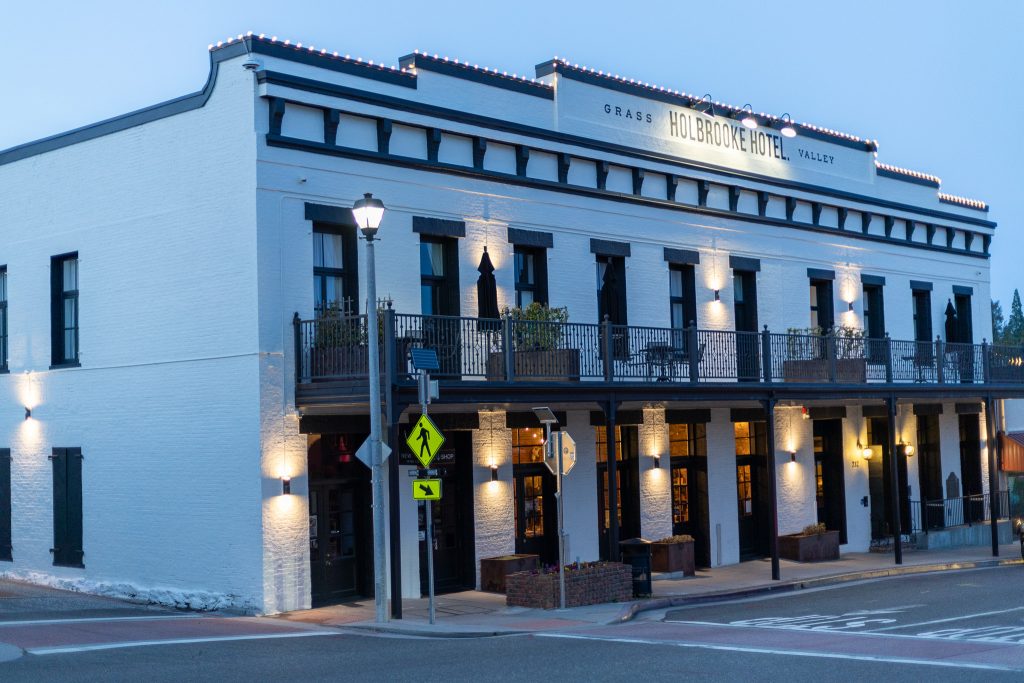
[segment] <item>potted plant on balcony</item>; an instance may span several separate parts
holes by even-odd
[[[694,539],[691,535],[675,535],[652,542],[652,571],[671,573],[680,572],[685,576],[695,576]]]
[[[840,556],[839,549],[839,531],[829,531],[824,524],[819,523],[806,526],[801,532],[794,534],[779,536],[778,541],[779,556],[785,559],[800,562],[813,562],[833,560],[838,560]]]
[[[538,302],[534,302],[525,308],[505,308],[502,312],[503,317],[511,320],[512,332],[510,341],[511,349],[505,350],[513,353],[513,373],[516,378],[521,377],[532,380],[559,381],[578,381],[580,376],[580,350],[576,348],[564,348],[565,327],[569,317],[567,307],[552,308]],[[505,374],[505,356],[501,350],[489,353],[487,365],[487,375],[489,379],[502,379]]]
[[[839,326],[832,328],[788,328],[786,340],[786,358],[783,362],[783,380],[789,382],[832,382],[832,363],[834,359],[834,381],[840,383],[865,383],[866,377],[865,336],[863,330],[854,327]]]
[[[333,302],[320,310],[315,319],[310,351],[311,368],[313,377],[339,377],[366,376],[368,372],[368,334],[366,316],[355,314]],[[383,317],[381,313],[378,317],[378,338],[383,339]]]

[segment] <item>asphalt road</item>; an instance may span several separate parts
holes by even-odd
[[[0,681],[148,681],[340,681],[586,680],[831,681],[874,679],[910,681],[1024,681],[1024,598],[1020,597],[1024,566],[887,579],[832,588],[646,614],[634,622],[612,626],[594,626],[528,636],[452,639],[392,637],[324,629],[267,636],[247,620],[218,617],[182,619],[172,614],[153,614],[139,621],[92,621],[31,627],[0,621],[0,641],[6,629],[27,638],[55,632],[63,638],[81,635],[82,639],[128,624],[142,632],[215,629],[212,633],[238,633],[239,639],[202,638],[192,642],[125,647],[111,642],[111,649],[43,649],[0,663]],[[262,619],[259,628],[302,629],[275,619]]]

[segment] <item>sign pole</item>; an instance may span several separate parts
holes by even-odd
[[[564,555],[563,494],[563,461],[562,434],[560,430],[557,434],[557,488],[556,495],[558,507],[557,506],[558,539],[559,571],[560,605],[560,609],[565,610],[565,559]]]
[[[425,506],[425,521],[426,527],[425,538],[427,550],[428,586],[428,607],[429,621],[430,625],[435,625],[434,577],[433,546],[433,535],[432,512],[433,500],[422,501]],[[428,415],[429,393],[429,373],[424,371],[420,373],[421,389],[421,411],[424,416]]]

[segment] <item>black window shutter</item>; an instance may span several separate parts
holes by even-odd
[[[11,455],[9,449],[0,449],[0,560],[12,561],[12,524],[11,485]]]
[[[67,453],[67,539],[67,552],[65,556],[68,565],[79,567],[83,566],[84,553],[83,548],[83,525],[82,466],[83,458],[80,448],[68,448]]]
[[[67,544],[67,476],[67,448],[53,448],[51,459],[53,468],[53,515],[54,527],[52,552],[54,565],[66,565],[65,556]]]
[[[62,307],[63,273],[60,260],[55,258],[51,258],[51,363],[56,365],[63,361],[63,337],[64,333],[62,321]]]

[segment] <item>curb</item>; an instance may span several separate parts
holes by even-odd
[[[527,635],[535,632],[526,630],[485,630],[473,631],[469,630],[457,631],[438,631],[426,628],[415,627],[413,628],[393,627],[385,625],[369,624],[344,624],[334,628],[364,631],[370,633],[445,639],[474,638]]]
[[[624,609],[608,625],[627,622],[644,612],[673,607],[679,607],[746,598],[773,593],[784,593],[828,586],[857,581],[917,574],[1007,566],[1024,565],[1024,559],[1008,559],[977,560],[931,564],[893,567],[882,569],[860,571],[823,577],[770,584],[747,588],[699,595],[677,596],[658,598],[635,602]]]

